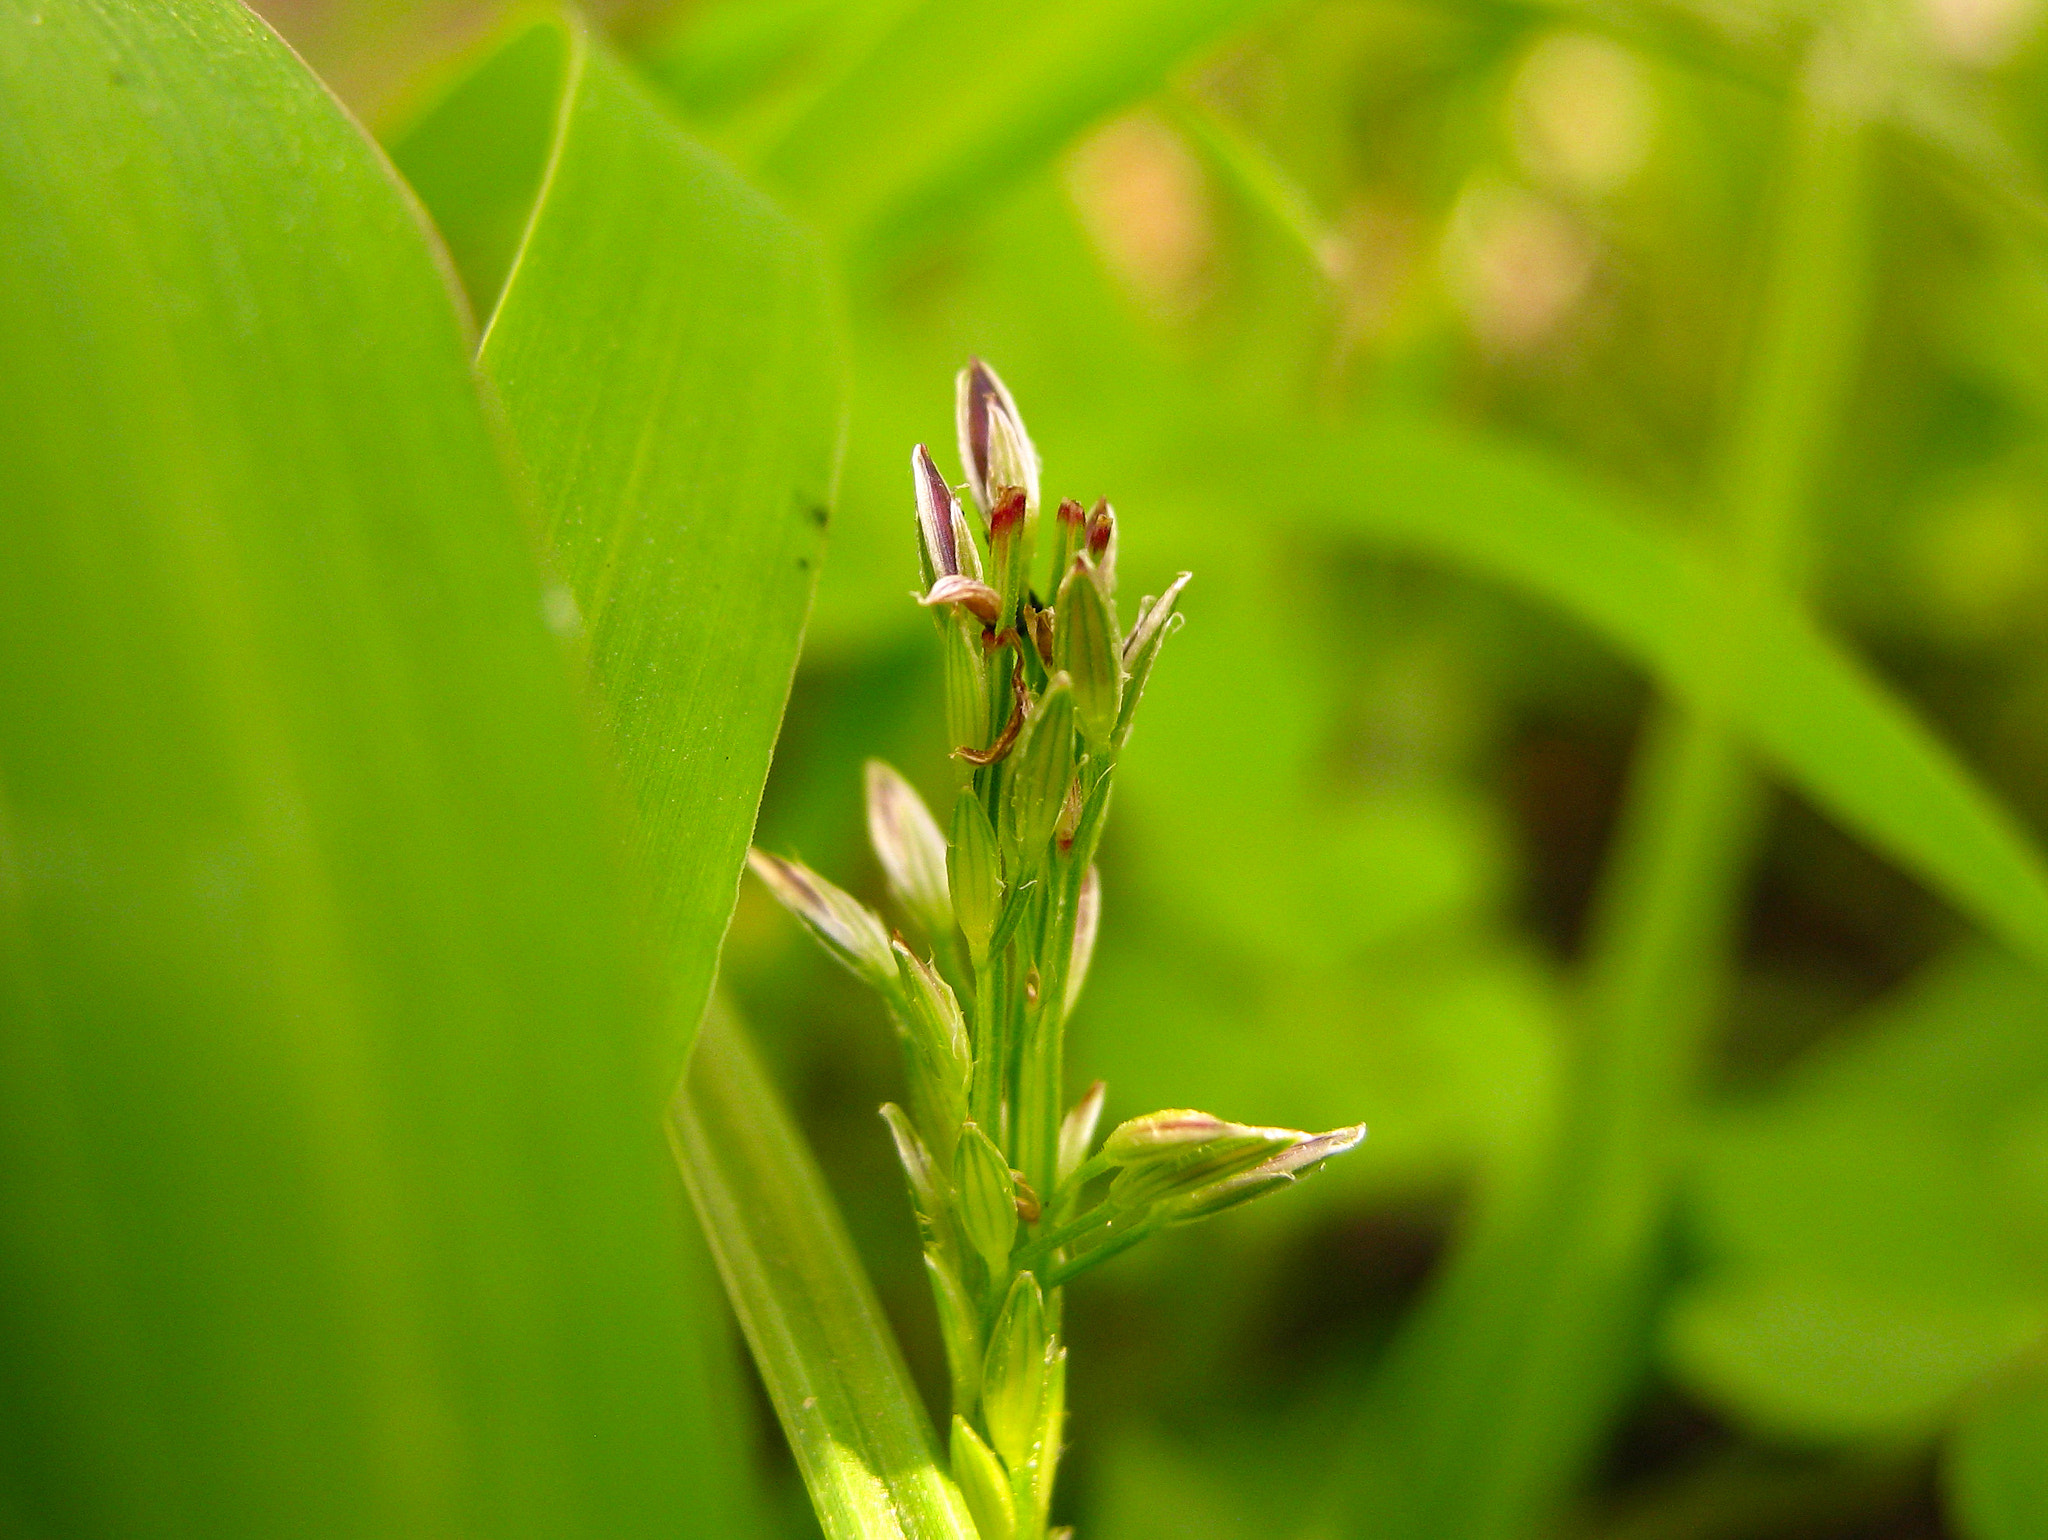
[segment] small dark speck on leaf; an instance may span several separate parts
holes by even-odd
[[[829,509],[823,503],[812,506],[811,515],[814,522],[821,528],[828,526],[830,515]]]

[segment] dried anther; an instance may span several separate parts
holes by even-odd
[[[928,607],[950,604],[964,608],[986,627],[993,627],[1001,619],[1001,600],[996,591],[985,583],[975,578],[954,574],[939,577],[927,593],[917,599],[920,604]]]
[[[1080,778],[1078,774],[1069,785],[1062,808],[1060,819],[1055,829],[1055,837],[1062,852],[1070,851],[1076,836],[1085,801]]]
[[[1025,624],[1042,664],[1050,671],[1054,669],[1054,613],[1051,609],[1028,603],[1024,613]]]
[[[976,766],[986,766],[1004,759],[1011,751],[1023,727],[1028,696],[1023,677],[1022,666],[1020,662],[1015,665],[1012,679],[1013,709],[1000,735],[987,750],[976,750],[966,746],[955,747],[954,756]]]
[[[1012,1167],[1011,1175],[1015,1184],[1014,1200],[1019,1218],[1023,1223],[1034,1224],[1038,1222],[1042,1213],[1042,1202],[1026,1179],[1024,1173]]]

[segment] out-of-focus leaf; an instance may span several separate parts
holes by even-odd
[[[672,123],[629,73],[579,26],[547,21],[513,37],[406,133],[394,156],[468,252],[473,291],[487,297],[514,179],[466,178],[460,146],[528,145],[536,112],[555,127],[546,169],[479,354],[538,490],[548,551],[562,586],[548,596],[555,623],[583,639],[601,709],[635,800],[634,867],[652,902],[655,939],[670,955],[674,1035],[661,1071],[672,1078],[708,994],[821,558],[837,426],[839,370],[815,254],[783,216]],[[560,60],[554,99],[538,88],[547,58]]]
[[[640,981],[588,738],[514,497],[479,401],[457,308],[404,192],[319,83],[240,5],[221,0],[0,3],[0,343],[0,577],[0,1109],[0,1481],[13,1523],[35,1534],[620,1536],[732,1533],[732,1472],[714,1457],[673,1256],[676,1212],[646,1094],[656,1004]]]
[[[1787,1273],[1720,1280],[1685,1294],[1667,1324],[1668,1355],[1689,1386],[1766,1433],[1796,1440],[1854,1443],[1926,1437],[1940,1427],[1971,1387],[2039,1337],[2048,1314],[2021,1299],[1983,1300],[1901,1295],[1869,1275],[1841,1274],[1813,1282]]]
[[[1666,1325],[1667,1356],[1695,1390],[1766,1430],[1807,1439],[1844,1441],[1925,1436],[1951,1416],[1967,1392],[2048,1332],[2048,1277],[2028,1255],[1996,1170],[2048,1086],[2048,990],[2034,971],[1987,952],[1946,961],[1841,1048],[1819,1055],[1767,1101],[1718,1115],[1708,1124],[1690,1182],[1694,1222],[1706,1263],[1703,1274],[1679,1294]]]
[[[477,316],[489,319],[517,255],[559,135],[558,111],[572,41],[566,26],[527,21],[515,30],[488,40],[469,69],[459,75],[417,115],[386,133],[393,159],[430,212]]]
[[[987,201],[1051,156],[1086,125],[1158,88],[1172,67],[1260,14],[1270,0],[1024,0],[994,13],[950,0],[924,0],[825,87],[765,156],[761,170],[842,245],[864,257],[931,230],[942,218]]]
[[[1726,681],[1729,618],[1743,601],[1715,566],[1642,520],[1621,515],[1602,492],[1536,455],[1435,423],[1388,419],[1348,433],[1293,433],[1231,459],[1267,467],[1261,497],[1285,497],[1329,525],[1426,552],[1533,593],[1605,638],[1682,698],[1727,711],[1735,727],[1801,792],[2022,954],[2048,963],[2048,872],[2032,839],[1906,706],[1785,599],[1760,601],[1746,677]]]
[[[2048,1379],[2036,1372],[2001,1387],[1972,1409],[1955,1434],[1946,1455],[1944,1475],[1949,1515],[1967,1540],[2034,1540],[2048,1532]]]
[[[732,1298],[829,1540],[917,1540],[975,1536],[973,1524],[939,1458],[931,1426],[820,1173],[729,1009],[714,1002],[672,1110],[671,1127],[685,1175]]]

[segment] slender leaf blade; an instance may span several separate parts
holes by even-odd
[[[0,1489],[31,1532],[233,1536],[489,1533],[505,1537],[729,1532],[672,1258],[676,1211],[643,1091],[656,1004],[639,980],[588,737],[475,379],[459,312],[403,188],[322,87],[262,25],[230,0],[0,6],[0,416],[7,537],[0,550],[0,1045]]]
[[[974,1536],[974,1527],[939,1457],[929,1422],[823,1179],[729,1008],[715,1002],[697,1041],[688,1076],[671,1109],[671,1129],[682,1168],[764,1380],[803,1471],[828,1540]]]
[[[664,1046],[663,1085],[672,1084],[708,994],[820,563],[836,445],[840,376],[820,266],[810,245],[772,205],[678,129],[625,68],[579,26],[549,21],[514,36],[406,134],[393,152],[445,227],[465,233],[473,291],[487,297],[515,179],[491,183],[462,173],[502,136],[523,144],[538,113],[555,125],[547,165],[480,353],[539,494],[547,548],[559,578],[557,619],[582,639],[599,703],[634,803],[633,866],[669,967],[672,1021],[688,1025]],[[560,40],[558,99],[535,88],[551,39]]]
[[[1727,711],[1734,726],[1788,781],[1824,810],[2026,957],[2048,962],[2048,873],[2034,840],[1906,704],[1831,639],[1790,598],[1766,598],[1757,614],[1752,666],[1733,684],[1723,679],[1729,620],[1744,601],[1718,567],[1598,489],[1529,453],[1480,436],[1406,418],[1386,418],[1349,432],[1291,432],[1286,441],[1238,445],[1242,462],[1262,467],[1261,495],[1296,498],[1323,526],[1418,550],[1532,593],[1593,630],[1683,699]]]
[[[1157,90],[1173,67],[1269,9],[1269,0],[1028,0],[993,13],[943,0],[925,0],[820,93],[762,160],[763,174],[851,252],[883,252],[1014,185],[1094,121]]]

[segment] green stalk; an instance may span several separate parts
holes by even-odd
[[[1661,708],[1647,731],[1598,907],[1581,1034],[1566,1068],[1555,1137],[1483,1200],[1473,1229],[1373,1387],[1350,1502],[1381,1533],[1449,1540],[1506,1540],[1541,1530],[1576,1486],[1637,1378],[1654,1302],[1674,1132],[1687,1116],[1701,1046],[1725,986],[1743,888],[1757,845],[1760,788],[1728,728],[1728,708],[1767,659],[1754,657],[1754,615],[1796,568],[1803,509],[1860,325],[1864,215],[1862,126],[1832,98],[1825,47],[1792,109],[1763,299],[1721,475],[1726,532],[1741,596],[1728,615],[1717,654],[1719,695],[1689,710]]]

